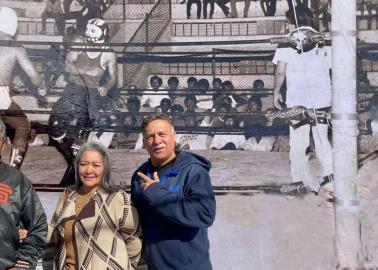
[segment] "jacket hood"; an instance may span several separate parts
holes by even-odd
[[[176,170],[178,171],[183,169],[189,165],[196,164],[197,164],[203,167],[208,171],[210,171],[211,166],[211,162],[205,158],[201,156],[194,153],[193,153],[180,150],[176,152],[176,160],[173,165],[172,169]]]

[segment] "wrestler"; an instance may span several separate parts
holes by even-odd
[[[68,74],[68,83],[64,90],[62,97],[56,103],[53,107],[49,121],[50,129],[50,133],[53,143],[62,154],[69,165],[71,165],[73,158],[72,146],[80,143],[86,141],[86,131],[92,127],[96,119],[97,112],[101,109],[105,111],[111,107],[111,98],[107,95],[110,89],[116,87],[117,77],[116,55],[106,44],[110,37],[109,28],[106,22],[101,19],[90,19],[87,25],[85,35],[85,41],[77,37],[72,41],[77,42],[85,42],[85,46],[72,48],[68,54],[65,65],[65,70]],[[69,128],[73,125],[76,128]]]
[[[27,54],[25,49],[21,46],[13,47],[10,46],[10,42],[16,34],[18,24],[17,19],[17,15],[13,9],[6,7],[0,7],[0,39],[2,42],[0,49],[0,117],[8,128],[14,129],[15,134],[12,143],[10,166],[20,168],[24,158],[27,149],[28,139],[30,131],[30,124],[26,116],[22,111],[19,105],[10,97],[9,86],[12,80],[12,73],[15,66],[18,65],[27,74],[34,86],[38,87],[38,93],[37,98],[40,98],[46,94],[46,90],[42,78],[34,67]]]

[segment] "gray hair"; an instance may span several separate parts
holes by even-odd
[[[80,161],[83,154],[86,150],[94,151],[98,152],[102,156],[104,165],[104,174],[102,178],[99,186],[105,190],[109,192],[113,192],[119,190],[121,187],[112,185],[111,180],[111,162],[109,153],[106,147],[101,144],[97,142],[85,142],[79,149],[74,163],[75,171],[75,177],[76,181],[75,186],[77,191],[82,184],[80,180],[79,169]]]
[[[5,140],[7,135],[6,134],[6,127],[3,121],[0,119],[0,139]]]
[[[167,122],[171,126],[173,131],[174,131],[174,127],[171,118],[164,114],[152,114],[154,115],[149,115],[143,119],[141,126],[141,132],[143,133],[148,125],[152,122],[156,120],[162,120]]]

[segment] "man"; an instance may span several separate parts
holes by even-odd
[[[210,84],[209,83],[207,79],[203,78],[201,78],[196,85],[197,90],[196,88],[194,91],[196,91],[200,93],[199,95],[196,95],[197,101],[197,107],[202,109],[211,110],[213,107],[213,100],[212,95],[209,95],[208,93]],[[191,94],[193,94],[189,92],[190,91],[187,91]]]
[[[71,147],[75,141],[85,142],[85,136],[83,131],[92,127],[96,119],[97,112],[101,109],[105,110],[110,109],[112,103],[108,95],[108,91],[116,86],[117,78],[116,54],[105,45],[110,37],[109,28],[105,21],[101,19],[93,19],[88,22],[85,34],[86,42],[85,50],[72,50],[68,53],[65,65],[65,70],[68,74],[68,83],[64,90],[62,97],[56,103],[53,107],[49,122],[53,142],[57,148],[64,156],[69,165],[72,161],[72,154]],[[76,37],[72,42],[82,42],[82,38]],[[75,129],[70,128],[71,125],[75,125]],[[99,47],[93,45],[103,45]],[[106,79],[104,74],[108,74]]]
[[[260,3],[261,8],[265,16],[273,16],[275,15],[276,11],[277,0],[261,0]]]
[[[187,19],[191,19],[191,8],[193,4],[196,4],[197,6],[197,19],[200,19],[201,17],[201,0],[188,0],[186,10],[187,15]],[[184,0],[179,4],[185,4],[186,2],[186,0]]]
[[[41,77],[34,67],[27,55],[26,50],[22,47],[10,47],[10,42],[15,35],[18,27],[17,18],[15,11],[7,7],[0,7],[0,38],[1,42],[0,51],[0,119],[2,119],[8,127],[15,130],[15,134],[14,136],[10,164],[16,168],[20,168],[26,151],[30,130],[30,124],[26,116],[21,110],[18,104],[11,99],[9,91],[9,84],[11,83],[13,71],[15,66],[19,66],[28,76],[33,84],[38,87],[39,94],[45,95],[46,91]],[[41,99],[41,95],[37,95],[37,99]]]
[[[172,105],[177,104],[183,106],[184,106],[185,95],[182,94],[183,90],[180,90],[179,87],[179,81],[177,77],[175,76],[173,76],[169,78],[167,82],[168,86],[168,95]],[[181,96],[180,94],[181,91]]]
[[[203,270],[213,269],[209,258],[209,243],[207,235],[207,228],[212,225],[215,217],[215,209],[216,205],[209,174],[211,165],[209,161],[199,155],[182,151],[174,151],[176,135],[170,119],[162,115],[154,115],[143,120],[142,128],[144,145],[151,158],[137,169],[132,178],[132,199],[136,206],[140,217],[143,233],[143,247],[142,256],[150,270],[190,269]]]
[[[168,93],[166,90],[162,90],[161,87],[163,82],[161,78],[155,75],[150,78],[150,91],[144,91],[143,95],[141,98],[141,103],[143,107],[155,108],[159,106],[160,105],[160,101],[164,98],[169,98]]]
[[[40,32],[41,36],[46,34],[46,19],[49,18],[54,18],[57,30],[57,34],[62,35],[66,34],[65,33],[65,21],[63,11],[63,4],[62,0],[47,0],[45,8],[41,15],[42,21],[42,29]]]
[[[331,57],[331,52],[330,48],[304,39],[303,41],[296,44],[295,48],[277,48],[273,61],[276,66],[275,76],[274,97],[274,106],[281,110],[283,99],[280,90],[286,77],[287,90],[286,97],[286,104],[289,109],[295,106],[303,106],[307,108],[316,109],[326,108],[331,106],[331,83],[330,79]],[[317,192],[322,184],[322,182],[329,182],[332,178],[332,148],[328,138],[328,125],[316,121],[311,123],[307,123],[303,125],[292,125],[290,128],[290,149],[291,171],[292,180],[295,184],[292,186],[294,189],[304,184],[312,190]],[[311,179],[306,150],[310,144],[310,134],[311,130],[314,141],[316,150],[316,156],[322,167],[322,174],[325,179],[314,183]],[[306,7],[302,6],[296,6],[295,11],[299,26],[305,26],[315,28],[314,18],[308,15],[312,12]],[[289,10],[286,14],[290,24],[294,24],[294,14],[293,10]]]
[[[87,21],[85,17],[85,16],[88,11],[85,7],[85,1],[81,0],[64,0],[63,3],[64,16],[64,20],[75,19],[76,21],[76,27],[77,31],[82,32],[84,32],[86,27]]]
[[[213,19],[214,12],[215,0],[203,0],[203,18],[206,19],[207,19],[207,8],[210,3],[210,10],[209,19]]]
[[[18,170],[0,161],[0,240],[0,269],[34,269],[38,260],[44,253],[44,249],[47,233],[47,226],[46,217],[38,197],[34,190],[30,181]],[[6,143],[6,128],[4,123],[0,119],[0,153],[2,152]],[[25,238],[20,242],[18,231],[15,227],[21,223],[28,232]]]

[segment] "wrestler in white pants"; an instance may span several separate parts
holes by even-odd
[[[290,153],[291,169],[292,181],[295,182],[303,181],[305,185],[310,187],[312,189],[319,189],[320,184],[323,179],[319,179],[319,186],[315,188],[307,177],[309,168],[308,165],[309,160],[305,152],[310,143],[310,132],[311,126],[307,124],[294,129],[295,128],[290,127]],[[311,127],[315,145],[316,157],[320,163],[322,170],[321,174],[323,177],[332,174],[333,171],[332,148],[327,136],[328,130],[328,125],[324,124],[320,124]]]

